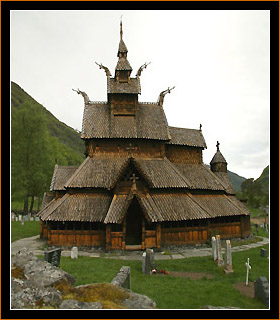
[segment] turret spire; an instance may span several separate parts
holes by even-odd
[[[122,28],[122,17],[121,15],[120,22],[120,40],[122,40],[123,31]]]

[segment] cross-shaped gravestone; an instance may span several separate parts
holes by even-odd
[[[246,280],[246,286],[248,286],[249,271],[250,269],[251,271],[251,267],[249,263],[249,258],[248,258],[246,263],[245,264],[247,269]]]
[[[136,147],[133,147],[133,146],[130,142],[129,147],[126,148],[127,152],[128,150],[129,156],[131,159],[132,157],[132,151],[136,150]]]

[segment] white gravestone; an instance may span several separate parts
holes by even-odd
[[[217,244],[216,239],[213,235],[211,242],[212,242],[212,250],[213,260],[216,261],[217,259]]]
[[[251,270],[251,267],[249,263],[249,257],[247,260],[247,263],[245,263],[247,269],[246,278],[246,286],[248,286],[248,285],[249,281],[248,283],[249,275],[249,270]]]
[[[220,235],[216,235],[216,239],[217,251],[217,262],[218,266],[223,266],[224,264],[222,253],[221,242]]]
[[[226,244],[225,261],[225,270],[224,268],[225,273],[232,273],[233,271],[232,266],[232,262],[231,245],[230,240],[226,240]]]
[[[22,215],[19,215],[19,221],[22,221]]]
[[[142,257],[142,273],[145,273],[145,269],[146,259],[146,252],[143,252]]]
[[[73,259],[77,259],[78,257],[78,247],[73,247],[71,250],[71,258]]]

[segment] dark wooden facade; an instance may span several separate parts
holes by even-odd
[[[106,67],[98,65],[106,71],[108,102],[91,102],[85,92],[76,91],[84,97],[85,105],[81,137],[85,142],[85,161],[78,167],[63,167],[56,164],[49,193],[45,195],[44,202],[39,215],[41,219],[41,236],[47,240],[49,244],[60,246],[104,247],[108,250],[136,250],[148,248],[160,248],[164,246],[204,243],[215,233],[219,233],[222,238],[244,238],[250,234],[250,216],[245,206],[237,200],[227,174],[227,164],[217,145],[217,151],[211,162],[211,171],[203,162],[202,152],[207,147],[201,130],[169,127],[163,109],[164,97],[171,89],[161,92],[157,103],[139,102],[138,97],[141,91],[140,76],[146,64],[140,67],[135,78],[130,77],[132,69],[127,59],[127,49],[123,41],[121,27],[121,37],[118,53],[119,58],[113,78]]]

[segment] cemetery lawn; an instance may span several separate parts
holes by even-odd
[[[23,226],[22,226],[20,221],[12,221],[11,224],[11,242],[24,238],[26,238],[34,236],[39,235],[40,231],[40,221],[25,221]]]
[[[234,273],[229,274],[225,274],[222,267],[220,268],[213,262],[212,256],[202,257],[197,257],[173,260],[164,260],[156,261],[158,269],[164,268],[169,271],[192,272],[202,272],[211,275],[211,280],[204,277],[199,280],[193,280],[189,278],[177,277],[172,277],[169,275],[147,275],[142,273],[142,262],[138,261],[84,257],[80,257],[74,260],[69,257],[61,257],[61,268],[75,277],[76,281],[75,285],[107,282],[111,282],[119,270],[123,266],[130,266],[131,270],[131,289],[135,292],[146,295],[155,301],[158,309],[199,309],[203,306],[209,305],[226,307],[231,306],[246,309],[262,309],[267,307],[258,299],[250,298],[240,293],[233,285],[240,282],[245,282],[246,274],[245,262],[249,256],[251,268],[249,276],[249,281],[255,281],[258,277],[264,276],[269,280],[269,259],[260,256],[260,251],[261,247],[232,253],[233,267]],[[268,244],[262,247],[268,250]]]

